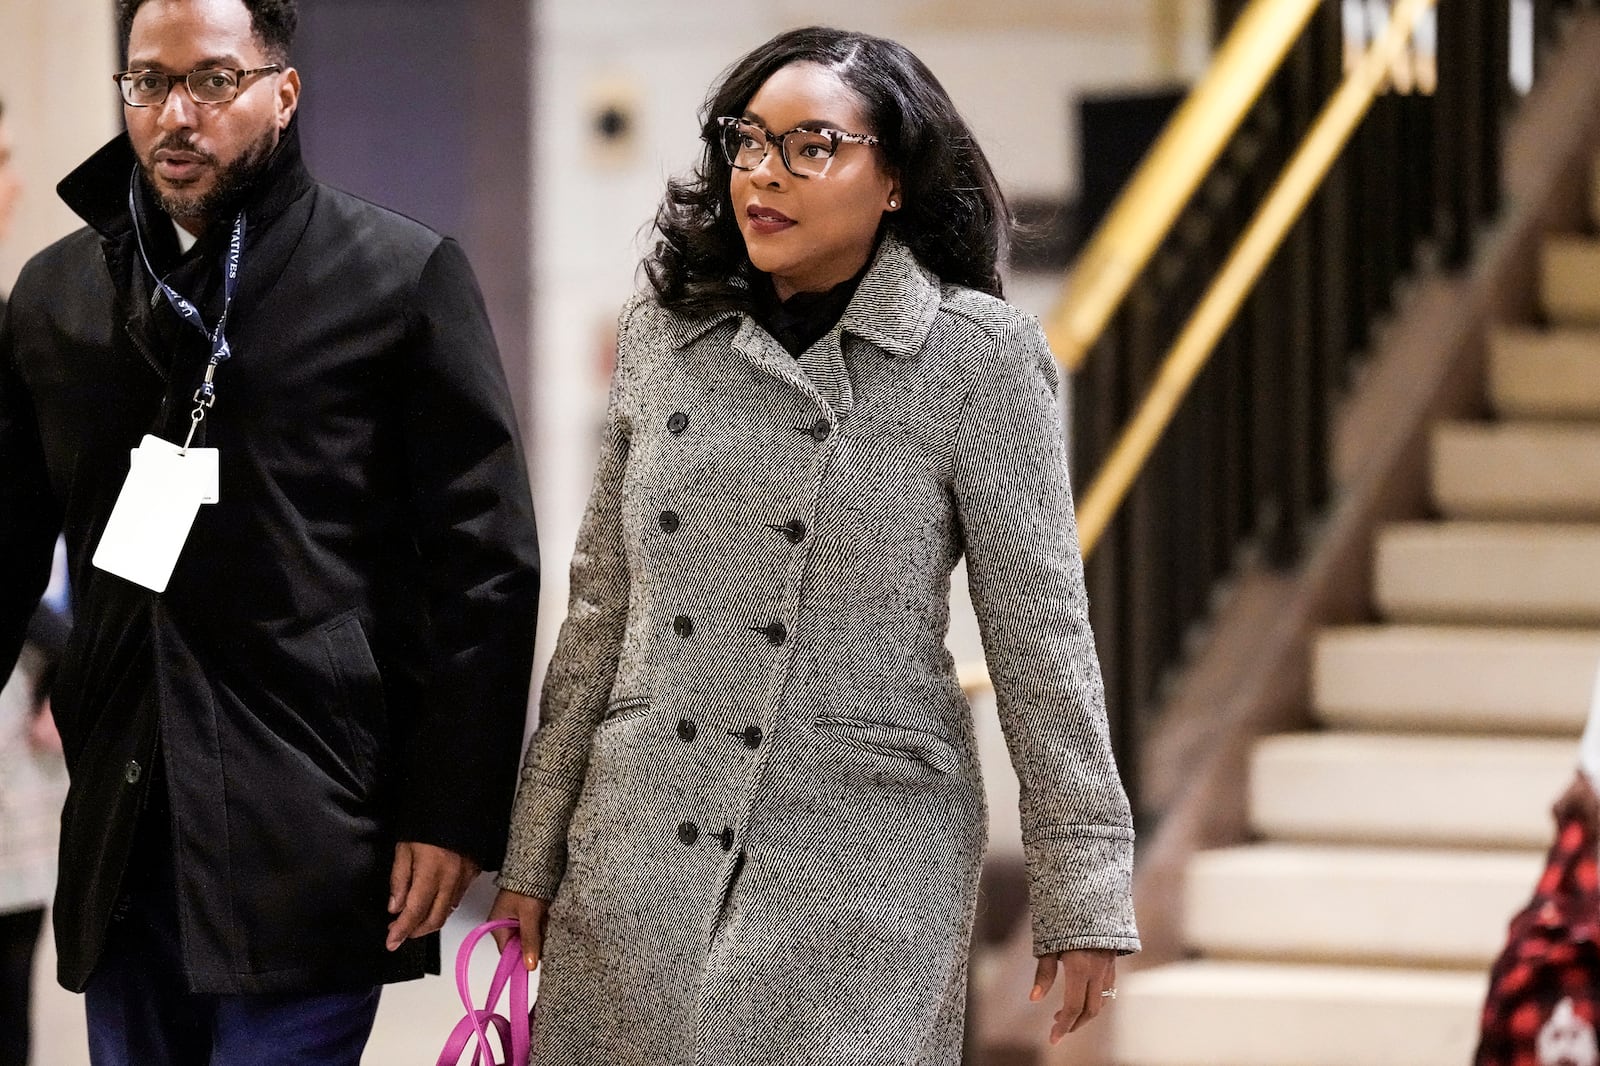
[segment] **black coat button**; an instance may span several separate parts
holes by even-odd
[[[752,631],[763,635],[774,646],[782,645],[787,640],[787,631],[785,626],[778,622],[774,622],[762,627],[751,627]]]
[[[833,428],[830,422],[825,419],[819,419],[812,426],[809,431],[814,441],[820,444],[826,441],[831,434]]]
[[[671,415],[668,420],[667,425],[668,431],[674,435],[682,434],[687,427],[689,422],[688,416],[682,412],[676,412]]]
[[[725,827],[718,836],[719,843],[725,852],[731,852],[735,841],[735,837],[734,830],[730,827]]]
[[[751,726],[741,731],[730,731],[730,735],[740,739],[747,748],[754,750],[759,748],[764,738],[764,731],[759,726]]]
[[[668,534],[676,533],[681,523],[680,517],[675,511],[665,510],[659,516],[658,521],[660,529]]]
[[[135,760],[130,760],[126,765],[124,774],[125,782],[130,785],[136,784],[141,780],[143,771],[141,765]]]
[[[678,829],[678,836],[681,842],[686,846],[692,846],[699,840],[700,830],[696,825],[690,822],[683,822]]]
[[[798,520],[793,520],[782,525],[770,524],[766,527],[781,534],[792,544],[798,544],[805,537],[807,530],[806,526]]]
[[[680,738],[685,742],[693,742],[697,735],[697,725],[692,721],[685,719],[679,722],[677,728],[677,732]]]
[[[679,615],[675,618],[673,624],[673,630],[679,637],[686,638],[690,637],[693,632],[693,622],[689,617]]]

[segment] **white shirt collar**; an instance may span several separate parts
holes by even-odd
[[[198,241],[198,237],[185,229],[174,220],[173,224],[179,245],[181,254],[187,254]]]

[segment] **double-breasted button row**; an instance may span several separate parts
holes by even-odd
[[[740,740],[750,750],[757,750],[763,742],[765,737],[764,731],[758,726],[751,725],[742,730],[728,730],[726,734]],[[700,733],[697,725],[693,720],[681,719],[677,726],[677,734],[684,743],[693,743]]]
[[[807,434],[817,443],[823,443],[831,436],[834,427],[827,418],[819,418],[809,426],[796,427],[799,431]],[[690,420],[687,413],[679,411],[671,414],[668,418],[666,425],[668,432],[674,435],[681,435],[688,427]]]
[[[774,646],[780,646],[786,642],[788,635],[787,629],[782,623],[774,621],[766,625],[748,627],[751,631],[762,635]],[[687,639],[694,634],[694,620],[687,616],[679,615],[673,620],[673,631],[678,637]]]
[[[678,826],[678,838],[684,846],[691,847],[698,843],[702,835],[700,828],[695,823],[686,821]],[[731,852],[735,841],[735,833],[731,827],[724,827],[720,832],[708,835],[708,839],[714,841],[726,852]]]
[[[833,425],[827,418],[819,418],[811,425],[796,427],[797,430],[808,435],[817,443],[824,443],[833,433]],[[673,435],[681,435],[688,427],[690,420],[687,413],[680,411],[670,414],[665,427]]]

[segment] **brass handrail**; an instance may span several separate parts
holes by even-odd
[[[1134,419],[1126,427],[1086,493],[1078,510],[1078,532],[1083,553],[1092,552],[1193,382],[1291,228],[1295,224],[1384,84],[1423,16],[1437,0],[1401,0],[1392,11],[1387,28],[1347,76],[1321,113],[1174,343]]]
[[[1253,0],[1237,19],[1206,73],[1156,141],[1069,274],[1061,301],[1044,325],[1053,351],[1068,370],[1077,370],[1136,279],[1300,37],[1320,0]]]

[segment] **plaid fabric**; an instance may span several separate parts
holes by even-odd
[[[1577,820],[1562,822],[1532,900],[1510,923],[1506,945],[1494,965],[1482,1017],[1480,1042],[1474,1060],[1475,1066],[1587,1066],[1596,1062],[1596,1022],[1600,1015],[1600,877],[1597,873],[1597,842]]]

